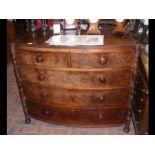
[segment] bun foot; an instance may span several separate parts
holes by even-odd
[[[125,133],[129,133],[130,129],[130,128],[125,126],[123,130]]]
[[[25,119],[25,123],[28,124],[30,124],[31,123],[31,119],[29,118],[27,119]]]

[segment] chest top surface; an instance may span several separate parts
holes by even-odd
[[[19,48],[33,50],[36,48],[42,48],[47,50],[49,48],[56,48],[61,49],[61,48],[65,49],[86,48],[90,49],[101,48],[108,48],[119,47],[123,47],[134,46],[135,44],[134,38],[133,37],[131,33],[130,33],[127,35],[126,36],[114,35],[110,33],[104,32],[106,33],[101,33],[101,35],[104,35],[104,45],[91,45],[87,46],[83,45],[79,46],[60,46],[49,45],[46,43],[44,42],[46,41],[53,35],[50,31],[49,33],[47,33],[46,37],[42,37],[44,36],[40,33],[37,33],[35,38],[33,38],[31,33],[27,33],[22,36],[20,36],[17,40],[17,44],[15,45]]]

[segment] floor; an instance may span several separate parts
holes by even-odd
[[[70,127],[51,124],[50,124],[33,119],[31,120],[31,124],[25,124],[24,120],[24,116],[20,100],[16,82],[13,68],[12,63],[8,63],[7,70],[7,131],[8,135],[123,135],[125,134],[122,129],[123,129],[123,126],[106,128],[88,128]],[[130,131],[127,135],[133,135],[135,134],[134,132],[133,125],[131,122],[131,127]]]

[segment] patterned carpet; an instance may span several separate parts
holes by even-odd
[[[23,111],[22,109],[18,91],[16,82],[13,68],[12,63],[8,63],[7,70],[7,131],[8,135],[122,135],[126,134],[123,131],[123,126],[106,128],[88,128],[70,127],[51,124],[50,124],[33,119],[31,120],[31,124],[27,125],[24,121],[25,121]],[[127,134],[131,135],[135,135],[134,134],[133,124],[131,124],[131,129],[130,133]]]

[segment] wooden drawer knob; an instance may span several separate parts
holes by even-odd
[[[107,63],[107,57],[105,55],[101,55],[100,59],[100,63],[104,65],[105,64]]]
[[[46,115],[50,115],[52,113],[50,111],[46,109],[47,110],[42,110],[42,113]]]
[[[38,77],[39,80],[42,81],[46,78],[45,77],[43,74],[39,74]]]
[[[100,96],[99,95],[98,100],[101,102],[105,101],[105,97],[104,96]]]
[[[105,83],[106,80],[104,76],[102,74],[99,78],[99,82],[101,83]]]
[[[36,58],[36,62],[41,63],[45,60],[44,59],[43,57],[40,53],[38,54],[37,54]]]
[[[41,95],[43,99],[47,97],[47,93],[45,92],[44,91]]]

